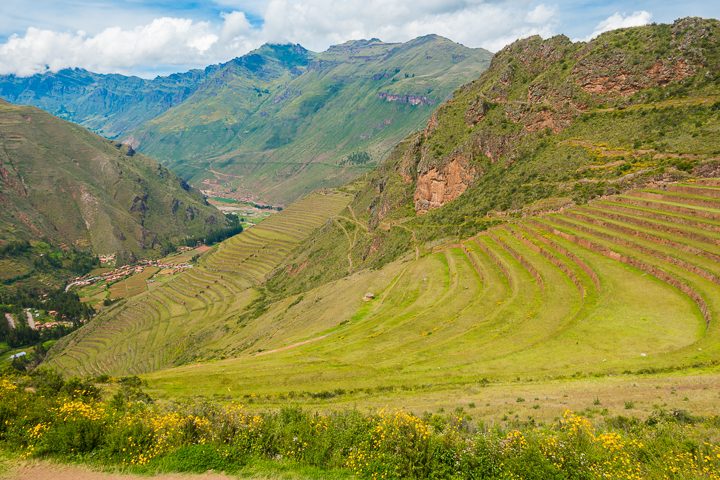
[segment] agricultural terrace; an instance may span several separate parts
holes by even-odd
[[[113,305],[76,333],[62,340],[53,351],[50,364],[64,371],[80,374],[115,373],[138,373],[147,372],[188,360],[199,354],[199,347],[223,336],[237,325],[237,314],[259,294],[253,287],[261,283],[270,272],[279,267],[288,253],[313,231],[345,207],[349,200],[347,195],[331,193],[313,193],[256,226],[221,243],[203,256],[196,267],[183,272],[143,293]]]
[[[409,392],[437,388],[457,388],[504,382],[544,382],[572,378],[607,378],[619,374],[665,373],[688,368],[716,370],[720,351],[720,180],[701,180],[628,192],[555,213],[511,221],[459,243],[437,247],[416,260],[412,254],[377,271],[363,271],[272,305],[264,313],[227,333],[216,345],[232,359],[191,365],[152,373],[146,377],[156,392],[171,395],[220,394],[233,397],[248,396],[271,404],[300,396],[315,398],[345,396],[348,402],[373,403],[367,397],[384,391]],[[208,257],[208,267],[223,257]],[[237,238],[223,246],[234,250]],[[369,302],[365,295],[368,291],[375,295]]]

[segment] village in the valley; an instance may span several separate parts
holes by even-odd
[[[173,275],[189,268],[192,268],[192,264],[188,262],[177,263],[173,262],[166,262],[162,260],[141,260],[136,263],[124,265],[102,273],[92,272],[84,276],[74,278],[65,288],[66,292],[76,287],[81,287],[91,285],[102,282],[109,284],[125,279],[133,275],[142,273],[148,268],[153,267],[166,274]],[[99,255],[101,265],[114,265],[115,261],[115,254],[110,255]],[[179,252],[192,251],[193,247],[180,247]]]
[[[4,315],[10,329],[17,329],[21,323],[25,323],[31,330],[37,330],[37,331],[54,328],[59,326],[72,327],[73,323],[65,319],[59,312],[52,310],[47,311],[33,308],[24,308],[23,315],[20,319],[16,314],[6,312]]]

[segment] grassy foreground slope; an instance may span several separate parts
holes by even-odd
[[[258,225],[223,242],[202,257],[198,266],[154,287],[147,292],[114,305],[81,329],[62,339],[53,350],[50,364],[63,370],[86,374],[111,373],[142,373],[173,365],[201,355],[212,356],[213,344],[226,336],[227,332],[243,328],[243,318],[260,292],[255,287],[272,271],[279,266],[292,248],[346,205],[350,198],[342,193],[327,192],[310,195]]]
[[[148,376],[152,386],[173,395],[221,394],[233,396],[256,394],[278,398],[291,392],[321,392],[395,389],[411,391],[436,386],[454,386],[521,379],[538,381],[571,376],[601,376],[630,372],[657,372],[716,365],[720,349],[720,180],[701,180],[633,191],[555,213],[508,222],[464,241],[437,247],[417,260],[412,254],[377,271],[364,271],[272,305],[267,312],[222,339],[235,358],[156,372]],[[367,290],[375,294],[373,301],[362,300]],[[240,343],[247,345],[243,352],[233,350]]]

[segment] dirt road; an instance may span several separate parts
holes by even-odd
[[[59,465],[47,462],[27,462],[11,468],[9,472],[0,474],[0,479],[5,480],[232,480],[233,477],[211,473],[191,475],[177,474],[171,474],[152,476],[129,475],[116,473],[99,472],[78,466]]]
[[[32,314],[29,309],[26,309],[27,322],[29,327],[33,330],[37,330],[36,322],[35,322]]]

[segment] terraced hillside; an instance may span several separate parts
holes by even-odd
[[[285,256],[311,232],[327,221],[347,204],[349,196],[339,193],[328,192],[312,194],[258,225],[227,240],[201,258],[199,265],[166,282],[156,286],[145,293],[113,306],[80,330],[62,340],[53,351],[51,364],[64,370],[82,373],[141,373],[169,366],[201,355],[210,356],[212,344],[228,332],[239,328],[238,322],[243,312],[260,293],[254,288],[274,269],[281,265]]]
[[[234,396],[254,394],[278,398],[291,392],[355,392],[390,388],[412,390],[441,385],[477,385],[479,381],[542,380],[572,376],[602,376],[627,372],[663,372],[718,364],[720,341],[720,180],[705,179],[630,191],[559,212],[510,221],[464,241],[437,247],[416,259],[412,254],[377,271],[364,271],[271,305],[266,312],[226,335],[217,345],[237,358],[158,371],[148,376],[152,386],[173,395],[222,394]],[[367,291],[374,293],[372,301],[363,298]]]

